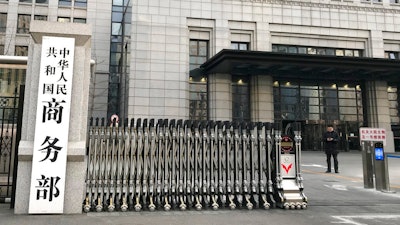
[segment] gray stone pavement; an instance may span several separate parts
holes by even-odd
[[[278,224],[314,225],[329,224],[371,225],[396,225],[400,224],[400,159],[389,159],[389,173],[392,193],[383,192],[372,189],[365,189],[363,183],[362,161],[360,151],[339,153],[340,174],[326,174],[325,159],[323,152],[302,152],[302,168],[306,194],[309,200],[309,207],[304,210],[289,210],[277,209],[263,210],[259,209],[253,210],[221,210],[215,211],[209,210],[197,211],[193,210],[183,211],[128,212],[98,213],[93,212],[74,215],[14,215],[8,204],[0,204],[0,225],[44,225],[94,224],[98,225],[159,224],[205,224],[209,225],[230,224],[267,224],[271,225]]]

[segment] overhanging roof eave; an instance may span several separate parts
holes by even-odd
[[[328,70],[333,69],[337,71],[337,73],[343,73],[350,70],[359,71],[359,79],[361,75],[367,76],[363,78],[368,78],[369,74],[379,73],[386,74],[391,77],[400,73],[400,62],[393,60],[376,58],[356,57],[343,57],[320,55],[313,55],[291,54],[272,52],[250,51],[229,50],[225,49],[218,53],[201,65],[201,70],[204,75],[219,73],[226,73],[230,74],[235,72],[238,68],[247,68],[251,72],[257,71],[257,68],[269,68],[273,66],[279,67],[281,68],[291,66],[295,68],[310,68],[308,69],[314,72],[318,72],[320,70]]]

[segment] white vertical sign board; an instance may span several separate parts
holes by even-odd
[[[29,207],[29,213],[39,214],[42,213],[63,213],[64,197],[66,172],[67,156],[67,150],[69,126],[71,98],[74,56],[75,38],[52,37],[44,36],[42,40],[42,44],[39,79],[37,108],[32,167]]]

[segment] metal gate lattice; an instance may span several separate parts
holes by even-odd
[[[139,211],[145,209],[152,211],[159,209],[196,209],[211,208],[215,210],[222,207],[235,208],[268,208],[278,206],[285,208],[306,208],[307,200],[302,193],[302,181],[299,168],[296,179],[289,181],[298,184],[299,190],[291,190],[289,195],[284,187],[287,182],[281,183],[285,179],[280,176],[280,164],[275,162],[280,159],[280,131],[273,129],[271,123],[248,123],[178,120],[149,120],[145,119],[127,120],[119,127],[115,125],[105,126],[105,120],[95,119],[89,127],[88,160],[86,183],[86,195],[83,207],[84,212],[95,211],[125,211],[132,210]],[[296,149],[300,151],[301,145],[296,142]],[[297,140],[301,141],[301,137],[297,136]],[[292,196],[287,199],[286,195]]]
[[[15,184],[16,178],[16,160],[17,148],[20,136],[18,122],[20,122],[22,118],[22,106],[23,98],[20,98],[20,96],[23,92],[24,87],[23,84],[20,88],[20,93],[19,95],[16,87],[13,96],[0,96],[0,202],[9,202],[13,203],[13,197],[14,193],[13,189]]]

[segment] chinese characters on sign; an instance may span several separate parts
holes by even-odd
[[[384,128],[360,128],[360,141],[379,141],[383,142],[384,145],[386,145],[386,132]]]
[[[75,38],[50,37],[44,36],[42,40],[42,47],[40,67],[38,97],[36,113],[36,123],[33,154],[31,182],[30,190],[29,213],[63,213],[67,155],[67,151],[71,97],[73,74],[74,52],[75,42]]]

